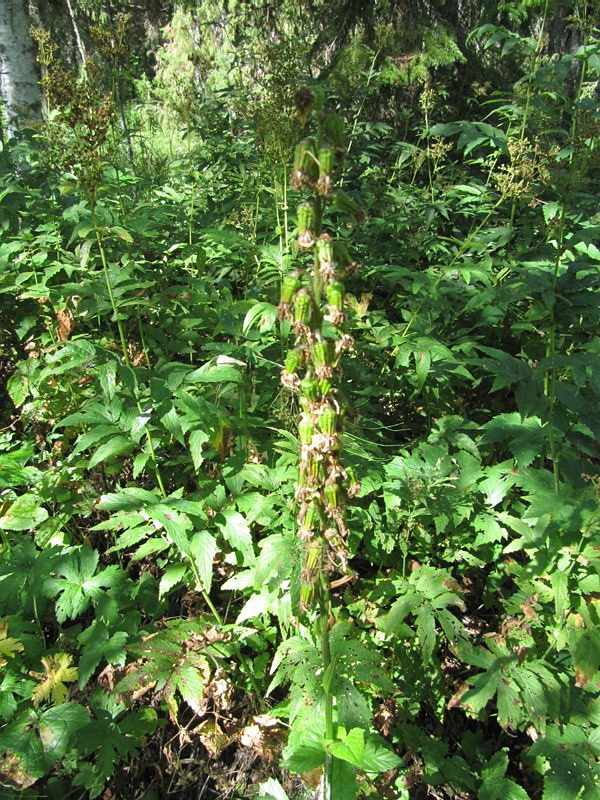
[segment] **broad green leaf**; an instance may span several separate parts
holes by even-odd
[[[48,518],[48,511],[43,507],[39,498],[30,492],[17,497],[13,502],[8,501],[0,506],[1,513],[0,518],[0,530],[11,530],[15,531],[32,530]]]
[[[371,734],[366,738],[362,769],[367,772],[375,773],[384,772],[397,767],[401,762],[401,758],[395,753],[391,749],[387,742],[381,737],[375,734]]]
[[[134,442],[122,436],[116,436],[105,443],[98,448],[91,457],[88,463],[88,469],[91,469],[103,461],[109,460],[117,456],[130,453],[135,446]]]
[[[89,715],[85,708],[77,702],[66,702],[48,709],[40,717],[38,725],[39,735],[45,751],[48,755],[51,762],[59,761],[66,753],[79,733],[89,722]]]
[[[341,725],[337,733],[337,738],[332,741],[326,741],[326,747],[327,751],[337,758],[344,760],[357,767],[362,768],[365,748],[365,731],[359,728],[355,728],[347,732]]]

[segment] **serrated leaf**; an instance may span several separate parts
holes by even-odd
[[[244,518],[239,512],[231,510],[223,510],[219,515],[225,518],[224,524],[219,522],[219,517],[216,520],[225,538],[234,550],[238,551],[242,556],[242,560],[245,565],[249,565],[254,563],[255,557],[252,538],[250,530]]]
[[[7,391],[12,401],[17,408],[23,405],[29,393],[29,380],[23,373],[18,370],[11,375],[6,384]]]
[[[190,545],[190,554],[193,559],[199,574],[203,589],[210,591],[212,582],[214,557],[218,551],[218,546],[215,537],[206,531],[202,531],[195,534]]]
[[[135,446],[134,442],[122,436],[116,436],[98,448],[91,457],[88,463],[88,469],[95,467],[100,463],[111,459],[117,456],[131,452]]]
[[[126,631],[117,631],[111,636],[105,624],[97,620],[80,635],[79,640],[83,645],[78,667],[79,687],[83,688],[102,660],[106,660],[109,664],[122,666],[126,659],[126,650],[125,645],[129,637]]]
[[[359,728],[355,728],[347,732],[341,725],[338,729],[337,739],[332,741],[326,741],[326,750],[335,757],[343,760],[357,767],[361,768],[365,749],[365,733],[363,729]]]
[[[42,657],[41,661],[45,671],[41,673],[32,672],[31,675],[39,682],[32,694],[33,705],[37,708],[43,702],[48,700],[54,705],[58,705],[64,702],[68,692],[66,684],[76,680],[78,675],[77,668],[71,666],[72,656],[65,653],[60,653],[50,656]]]
[[[159,598],[161,598],[171,590],[175,586],[182,581],[188,571],[187,565],[182,563],[172,564],[167,567],[160,580],[159,585]]]
[[[189,447],[195,469],[198,471],[204,460],[203,449],[204,444],[210,441],[210,434],[203,430],[192,430],[189,435]]]
[[[375,734],[370,734],[366,740],[363,761],[362,769],[367,772],[374,773],[384,772],[397,767],[401,762],[401,758],[395,753],[391,749],[387,742],[381,737]]]
[[[15,654],[15,653],[23,651],[24,648],[22,643],[18,640],[7,635],[8,625],[8,621],[4,619],[0,621],[0,667],[1,667],[7,664],[6,658]]]
[[[356,800],[358,793],[358,784],[355,769],[348,763],[342,760],[334,759],[332,766],[331,782],[332,786],[332,797],[336,800]]]

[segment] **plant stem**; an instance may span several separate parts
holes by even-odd
[[[323,673],[324,679],[323,684],[325,704],[324,714],[325,718],[325,737],[329,740],[334,740],[335,732],[333,720],[333,695],[331,691],[332,676],[330,675],[332,662],[329,629],[329,620],[331,608],[331,602],[328,589],[323,579],[320,588],[320,614],[317,620],[317,628],[320,633],[320,643],[323,666]],[[329,752],[326,756],[323,781],[323,800],[335,800],[332,791],[332,779],[333,757]]]

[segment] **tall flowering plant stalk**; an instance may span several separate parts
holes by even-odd
[[[329,203],[350,213],[355,222],[360,220],[364,212],[347,194],[335,186],[335,174],[345,155],[343,122],[338,115],[325,110],[319,91],[306,88],[296,94],[296,106],[302,122],[314,121],[315,133],[306,137],[296,147],[291,180],[292,189],[308,194],[297,210],[297,248],[302,267],[287,274],[282,283],[278,316],[291,323],[295,337],[294,345],[287,355],[281,377],[282,385],[297,394],[301,411],[298,423],[300,462],[296,497],[298,504],[298,534],[303,550],[299,614],[315,624],[315,631],[321,642],[326,735],[329,740],[335,740],[332,685],[334,665],[332,661],[329,638],[331,614],[330,584],[334,574],[347,575],[347,529],[344,512],[347,503],[360,489],[352,468],[344,465],[341,456],[341,437],[346,409],[340,389],[342,355],[353,349],[353,339],[344,329],[344,286],[340,279],[341,274],[354,266],[344,245],[323,227],[324,215]],[[330,755],[325,765],[324,800],[332,797],[332,759]]]

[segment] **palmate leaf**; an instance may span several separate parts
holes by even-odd
[[[505,776],[509,761],[508,754],[504,751],[495,753],[489,763],[482,770],[482,783],[478,793],[478,800],[530,800],[528,793],[521,787],[513,781]]]
[[[80,634],[79,640],[83,647],[78,667],[79,687],[83,688],[101,661],[105,660],[110,664],[121,665],[125,663],[126,655],[125,644],[130,635],[125,631],[117,631],[111,636],[107,627],[102,621],[95,620],[93,624]]]
[[[68,619],[73,619],[86,610],[92,600],[96,601],[102,596],[102,589],[113,588],[122,582],[124,575],[119,565],[112,565],[102,570],[96,575],[99,558],[99,552],[88,547],[83,547],[70,554],[69,558],[56,570],[60,577],[48,579],[45,583],[45,592],[50,596],[59,595],[56,604],[56,618],[61,623]]]
[[[0,620],[0,667],[7,665],[7,658],[15,654],[15,653],[23,651],[23,644],[18,640],[7,635],[8,627],[8,621],[5,619]]]
[[[550,726],[544,737],[540,737],[527,752],[526,759],[533,762],[535,769],[544,775],[543,800],[565,800],[565,798],[578,798],[578,800],[600,800],[600,769],[599,765],[600,743],[596,730],[570,725],[561,726]]]
[[[402,594],[393,604],[388,612],[377,620],[378,627],[388,635],[393,635],[399,628],[410,613],[414,616],[419,641],[424,662],[430,659],[434,650],[437,636],[436,621],[440,624],[445,634],[452,640],[456,639],[462,627],[454,615],[447,610],[450,605],[464,609],[464,602],[459,594],[460,588],[448,571],[422,565],[412,573],[408,580],[399,578],[393,583],[400,588]]]
[[[523,417],[518,412],[497,415],[484,425],[485,432],[483,442],[507,442],[507,447],[514,457],[519,468],[528,467],[540,453],[547,439],[547,433],[538,416]]]
[[[39,681],[38,685],[32,694],[32,701],[35,708],[45,701],[49,701],[54,705],[59,705],[65,701],[68,691],[66,684],[76,680],[78,673],[77,668],[71,666],[72,656],[66,653],[58,653],[58,654],[42,657],[41,661],[44,668],[44,673],[31,672],[32,677]]]
[[[558,714],[561,694],[561,685],[550,668],[542,659],[522,661],[516,652],[509,651],[505,644],[490,640],[489,650],[483,647],[474,647],[462,641],[455,648],[456,653],[464,662],[486,669],[481,674],[468,679],[469,687],[458,699],[458,704],[478,714],[496,695],[498,722],[504,729],[517,729],[531,723],[537,730],[544,731],[549,717],[553,718]]]
[[[139,656],[135,664],[128,668],[128,673],[115,688],[116,693],[123,693],[153,686],[155,692],[159,692],[166,702],[171,719],[176,722],[178,709],[177,695],[180,695],[190,708],[196,713],[203,712],[203,693],[211,674],[208,660],[200,650],[204,646],[195,642],[203,635],[204,629],[201,625],[190,621],[178,621],[165,630],[149,636],[143,641],[129,648]]]

